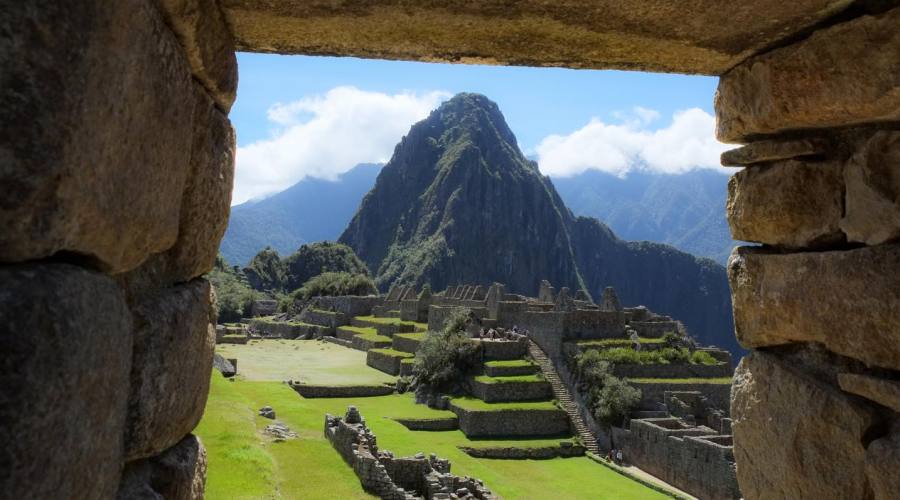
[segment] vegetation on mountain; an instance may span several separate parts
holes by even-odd
[[[353,274],[345,272],[326,272],[310,279],[294,292],[293,296],[304,300],[319,296],[331,296],[354,295],[363,296],[377,293],[374,283],[369,277],[363,274]]]
[[[429,117],[413,126],[397,147],[339,241],[352,247],[372,272],[376,283],[382,291],[397,282],[442,289],[453,283],[505,283],[509,292],[534,293],[542,279],[549,279],[555,286],[586,290],[597,298],[606,286],[614,286],[624,304],[640,305],[682,320],[702,343],[715,344],[739,352],[734,336],[729,290],[724,267],[709,259],[698,258],[662,244],[623,241],[598,220],[574,216],[564,204],[551,181],[539,173],[537,165],[523,156],[497,105],[479,94],[459,94],[432,112]]]
[[[294,254],[282,259],[274,249],[268,247],[258,253],[243,270],[251,287],[257,290],[264,291],[289,293],[299,289],[311,279],[324,273],[344,273],[366,277],[368,273],[367,267],[347,245],[330,242],[320,242],[301,246]],[[350,287],[349,278],[344,278],[344,283],[334,282],[334,286]],[[332,276],[329,280],[339,279]]]
[[[206,277],[214,287],[218,314],[219,323],[235,322],[249,315],[253,301],[266,298],[264,294],[250,287],[246,277],[238,266],[230,266],[220,254],[216,260],[213,270],[208,273]]]
[[[597,351],[599,358],[613,364],[619,363],[624,364],[691,364],[714,365],[720,363],[706,351],[691,351],[685,348],[676,348],[668,347],[656,350],[637,351],[629,347],[615,347],[608,349]]]

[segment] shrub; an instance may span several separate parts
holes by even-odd
[[[630,348],[614,348],[601,351],[591,350],[586,352],[595,352],[598,359],[614,364],[637,364],[641,365],[648,364],[718,364],[715,359],[707,353],[698,351],[693,353],[688,349],[667,347],[662,349],[650,351],[636,351]]]
[[[254,301],[266,298],[267,296],[254,290],[248,285],[245,277],[238,268],[232,268],[222,257],[218,255],[214,268],[207,276],[215,291],[215,304],[220,322],[236,322],[250,314],[250,310]]]
[[[576,356],[576,371],[580,384],[580,389],[586,398],[586,403],[600,423],[607,428],[622,420],[641,399],[641,391],[628,385],[625,381],[612,375],[611,364],[603,355],[606,351],[590,350]]]
[[[629,385],[626,381],[613,377],[609,377],[594,399],[593,412],[598,421],[607,429],[613,425],[621,422],[639,402],[641,398],[641,391]]]
[[[481,360],[481,355],[478,344],[467,336],[466,329],[468,321],[468,311],[457,311],[448,320],[443,330],[436,332],[427,332],[422,340],[416,353],[413,371],[417,386],[427,391],[457,393],[463,389],[466,376],[473,372],[478,366]]]
[[[376,294],[377,290],[371,278],[362,274],[352,274],[344,272],[327,272],[312,278],[304,283],[302,287],[292,294],[293,298],[306,300],[312,297],[323,296],[364,295]]]

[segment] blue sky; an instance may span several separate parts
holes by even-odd
[[[238,151],[235,203],[284,189],[306,176],[332,179],[361,161],[387,161],[394,145],[413,123],[452,94],[465,91],[482,93],[498,103],[525,154],[537,156],[543,172],[558,176],[572,175],[593,168],[623,175],[637,166],[674,174],[696,168],[715,168],[711,161],[724,147],[713,140],[712,101],[718,79],[707,77],[630,72],[457,65],[300,56],[284,56],[241,53],[238,58],[240,76],[238,98],[230,116],[237,131]]]

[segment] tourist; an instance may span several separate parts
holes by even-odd
[[[623,454],[621,449],[618,449],[616,453],[616,459],[617,465],[622,465],[623,463]]]
[[[640,339],[636,331],[635,330],[631,330],[630,335],[630,340],[635,343],[634,344],[634,350],[636,351],[640,351],[641,349],[641,344]]]

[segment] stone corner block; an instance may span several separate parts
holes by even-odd
[[[863,443],[868,430],[880,420],[874,410],[860,401],[813,377],[803,374],[775,355],[756,351],[743,358],[736,372],[732,392],[731,411],[738,482],[744,498],[865,498],[867,489],[864,469],[866,450]]]
[[[900,320],[900,245],[882,245],[851,250],[782,254],[757,247],[737,247],[728,260],[727,271],[732,293],[735,327],[738,340],[746,349],[798,342],[819,342],[833,352],[861,361],[867,365],[895,369],[900,368],[900,344],[895,339]]]
[[[5,498],[110,498],[115,492],[123,462],[123,441],[131,364],[131,317],[122,291],[110,277],[67,264],[26,264],[0,267],[0,440],[3,444],[0,454],[0,490]]]
[[[844,210],[842,164],[834,161],[814,162],[787,160],[747,168],[735,173],[729,181],[726,209],[729,224],[733,238],[737,240],[762,243],[789,248],[809,248],[842,241],[844,237],[839,225]]]
[[[134,324],[134,352],[125,440],[126,458],[132,460],[155,455],[172,446],[194,429],[202,416],[207,399],[215,338],[215,331],[210,319],[213,313],[210,299],[211,287],[206,280],[199,279],[163,290],[154,297],[146,299],[133,308]]]
[[[894,121],[900,119],[900,32],[900,6],[876,16],[868,15],[815,31],[808,38],[749,59],[739,64],[721,76],[715,99],[718,139],[723,142],[740,143],[757,136],[797,129],[832,127],[873,122]]]
[[[195,77],[201,82],[221,109],[227,114],[235,100],[238,80],[238,74],[234,40],[223,14],[215,0],[158,0],[172,29],[178,37],[185,51]]]

